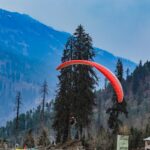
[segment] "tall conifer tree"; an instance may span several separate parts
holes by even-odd
[[[113,92],[112,102],[113,104],[111,108],[108,108],[107,113],[109,114],[108,125],[110,129],[112,129],[113,134],[118,134],[120,125],[122,125],[122,122],[120,118],[119,117],[120,114],[125,114],[126,118],[128,114],[127,109],[127,104],[125,100],[125,98],[122,103],[118,103],[117,101],[117,97],[115,92]],[[122,63],[120,59],[119,58],[116,66],[116,75],[121,83],[123,82],[123,67]]]
[[[41,124],[43,128],[45,121],[45,107],[46,101],[46,97],[48,94],[48,85],[46,79],[43,83],[43,85],[41,87],[40,91],[42,99],[42,105],[41,118]]]
[[[80,137],[82,137],[83,129],[89,125],[91,120],[93,107],[95,103],[94,101],[95,97],[94,88],[95,90],[95,85],[97,81],[97,77],[94,71],[91,67],[83,65],[76,65],[73,67],[74,71],[74,95],[73,104],[74,108],[73,111],[75,118],[76,116],[77,124],[77,130],[78,130],[77,134],[80,133]],[[85,31],[82,25],[79,25],[76,30],[74,34],[75,41],[74,44],[74,52],[73,59],[89,60],[92,61],[95,55],[94,50],[92,44],[92,40],[89,34],[85,33]]]
[[[57,132],[57,140],[58,142],[62,141],[64,142],[69,138],[70,134],[70,120],[71,118],[75,118],[76,122],[77,136],[77,138],[79,134],[82,138],[82,134],[83,128],[87,127],[90,123],[93,107],[95,103],[94,104],[95,95],[94,91],[97,78],[95,73],[91,67],[83,65],[75,65],[62,69],[59,77],[58,93],[56,97],[55,106],[55,120],[53,126],[54,128]],[[88,60],[92,60],[95,55],[94,50],[92,46],[92,40],[90,36],[86,33],[85,32],[82,26],[80,24],[76,30],[73,36],[73,37],[70,38],[66,44],[62,59],[62,63],[63,62],[74,59]]]
[[[69,120],[71,111],[71,100],[73,96],[72,95],[72,76],[73,72],[72,71],[72,66],[65,68],[60,71],[60,75],[58,77],[59,80],[58,89],[55,101],[54,107],[55,113],[55,117],[53,125],[53,127],[56,131],[56,141],[59,142],[64,142],[68,139],[69,135],[69,131],[70,129],[69,124]],[[72,59],[73,45],[73,41],[74,41],[73,37],[70,37],[68,40],[68,41],[65,46],[65,47],[61,61],[64,62]]]
[[[16,97],[16,123],[15,128],[17,134],[19,127],[19,117],[20,113],[21,99],[21,92],[17,92]]]

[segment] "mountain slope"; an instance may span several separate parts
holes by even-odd
[[[27,15],[7,11],[0,9],[0,108],[0,113],[1,123],[4,123],[6,120],[14,115],[14,111],[13,110],[15,101],[15,97],[16,91],[20,90],[22,93],[22,99],[23,103],[21,111],[24,111],[36,105],[40,102],[39,88],[43,80],[47,80],[49,84],[50,89],[49,96],[50,98],[55,96],[57,77],[58,73],[55,68],[60,62],[61,57],[64,45],[70,35],[69,33],[57,31],[52,28],[47,26],[32,18]],[[118,58],[112,54],[107,52],[107,51],[95,48],[96,52],[96,56],[95,61],[104,65],[113,71],[114,71],[116,62]],[[134,62],[122,58],[123,63],[125,69],[129,67],[132,72],[136,65]],[[5,117],[6,114],[8,118]]]
[[[55,52],[64,46],[64,44],[69,35],[68,33],[62,32],[57,31],[37,21],[26,15],[21,15],[17,13],[14,13],[3,10],[0,10],[0,21],[1,19],[0,28],[0,35],[1,33],[0,45],[4,50],[13,51],[11,52],[34,58],[41,59],[47,55],[51,55],[51,53]],[[36,50],[36,55],[35,53]]]

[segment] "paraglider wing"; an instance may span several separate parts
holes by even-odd
[[[116,76],[108,69],[102,65],[98,64],[98,63],[86,60],[69,60],[71,61],[67,61],[58,66],[57,69],[58,70],[62,69],[68,66],[77,64],[88,65],[94,67],[104,75],[110,82],[114,89],[114,90],[116,93],[118,101],[118,103],[121,103],[123,100],[124,95],[122,87],[120,82]]]

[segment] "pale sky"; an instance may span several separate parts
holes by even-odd
[[[150,59],[150,0],[0,0],[0,7],[7,10],[20,12],[25,13],[49,26],[59,30],[68,32],[73,33],[78,24],[82,24],[85,28],[88,33],[92,36],[93,40],[94,46],[107,50],[112,53],[116,55],[124,57],[132,60],[138,63],[140,59],[144,61]]]

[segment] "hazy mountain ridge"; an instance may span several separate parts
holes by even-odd
[[[128,67],[130,69],[130,73],[132,73],[136,66],[135,62],[134,64],[133,61],[126,59],[122,57],[118,57],[109,52],[108,52],[105,50],[97,48],[95,48],[96,54],[95,60],[96,62],[100,62],[102,64],[107,67],[114,72],[115,71],[115,67],[117,66],[115,66],[118,59],[121,59],[123,64],[124,70],[124,74],[126,71]],[[125,73],[124,75],[126,75]]]
[[[2,46],[4,50],[6,50],[10,51],[10,47],[14,54],[15,53],[27,56],[31,58],[34,58],[41,59],[47,55],[47,54],[51,55],[49,50],[58,50],[63,47],[66,40],[69,36],[70,34],[64,32],[60,32],[55,30],[54,29],[43,24],[33,19],[27,15],[22,15],[18,13],[14,13],[3,10],[0,10],[0,21],[1,19],[0,28],[1,37],[0,42],[0,46]],[[36,50],[36,54],[35,56],[35,52]]]
[[[1,122],[4,122],[4,114],[8,114],[8,118],[13,115],[12,111],[13,111],[14,104],[16,91],[18,90],[22,91],[22,98],[23,102],[22,111],[34,106],[38,103],[40,99],[38,94],[40,85],[45,79],[48,81],[50,89],[49,93],[50,97],[54,97],[56,88],[57,77],[58,73],[56,70],[56,66],[60,63],[61,55],[66,41],[70,35],[69,33],[57,31],[52,28],[45,25],[36,20],[33,19],[27,15],[16,13],[11,12],[0,9],[0,81],[0,102]],[[95,61],[100,63],[104,65],[113,71],[115,70],[115,64],[118,58],[112,54],[107,52],[107,51],[96,48],[96,56]],[[133,62],[122,58],[125,69],[129,67],[132,72],[135,67],[137,65]]]

